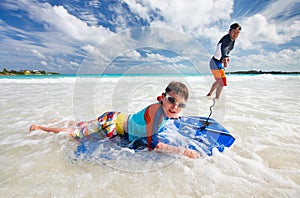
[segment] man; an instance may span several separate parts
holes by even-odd
[[[225,69],[228,65],[230,60],[229,58],[229,54],[234,47],[235,41],[238,37],[241,30],[241,26],[237,23],[235,23],[230,26],[229,33],[221,38],[217,45],[217,48],[210,62],[210,67],[211,71],[214,76],[216,81],[213,84],[207,96],[211,96],[214,91],[216,90],[216,99],[219,99],[222,91],[223,87],[228,85],[227,84],[226,77],[224,67]]]

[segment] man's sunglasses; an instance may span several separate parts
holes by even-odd
[[[171,96],[166,93],[165,94],[166,99],[167,97],[168,102],[172,103],[170,104],[174,104],[178,105],[179,108],[185,108],[186,106],[186,104],[181,102],[182,103],[178,103],[175,98]]]

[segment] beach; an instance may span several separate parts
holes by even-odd
[[[187,108],[183,110],[182,115],[208,116],[212,101],[205,97],[213,81],[212,76],[128,76],[82,77],[60,75],[51,77],[0,77],[1,98],[0,125],[0,197],[300,197],[300,106],[300,75],[275,75],[265,74],[263,75],[228,75],[228,86],[224,89],[222,97],[214,106],[212,117],[224,126],[236,139],[233,145],[221,153],[216,150],[212,156],[205,156],[195,160],[181,156],[147,160],[138,158],[109,161],[74,161],[74,151],[78,143],[66,133],[55,134],[38,131],[29,132],[30,125],[34,123],[49,126],[66,127],[69,120],[93,120],[106,111],[112,110],[133,113],[156,101],[156,97],[162,93],[169,82],[173,80],[185,82],[191,92]]]

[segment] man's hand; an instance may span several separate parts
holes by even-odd
[[[226,57],[222,59],[222,63],[226,69],[227,65],[228,66],[230,60],[229,57]]]

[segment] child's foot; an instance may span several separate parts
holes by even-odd
[[[35,124],[32,124],[30,127],[29,132],[31,132],[35,130],[38,130],[39,128],[39,126]]]

